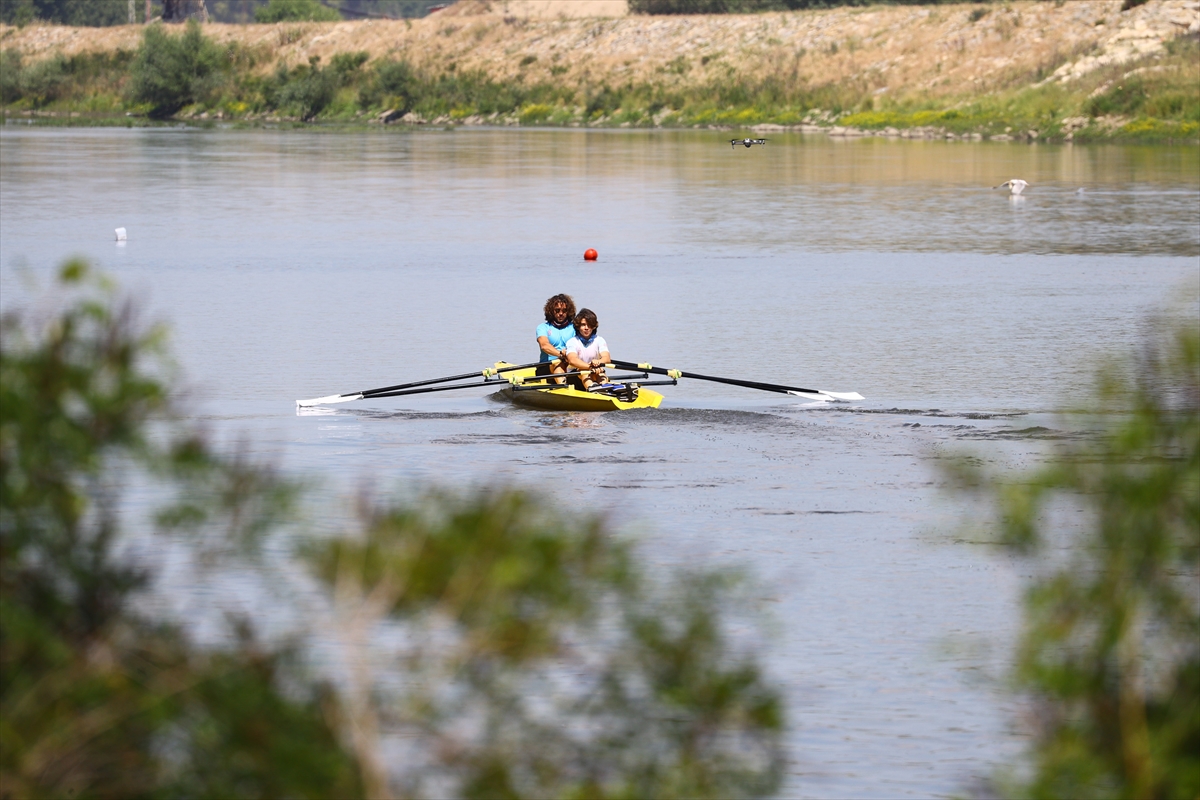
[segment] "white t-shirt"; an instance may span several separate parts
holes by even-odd
[[[586,345],[577,335],[568,340],[566,350],[570,353],[575,353],[583,360],[589,363],[598,358],[600,353],[609,351],[606,341],[596,333]]]

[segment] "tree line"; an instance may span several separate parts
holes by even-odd
[[[139,24],[159,19],[169,22],[181,22],[203,15],[209,21],[234,24],[275,22],[294,20],[331,21],[343,19],[388,18],[398,19],[423,17],[432,7],[445,4],[445,0],[0,0],[0,21],[8,24],[23,25],[38,21],[45,23],[88,27]]]
[[[939,5],[960,2],[964,0],[629,0],[629,7],[632,14],[729,14],[820,9],[843,7],[863,7],[873,5]],[[980,4],[999,2],[999,0],[975,0]]]
[[[228,23],[271,22],[290,20],[326,20],[376,18],[410,18],[426,16],[433,7],[445,4],[445,0],[202,0],[206,15],[212,21]],[[36,19],[48,23],[83,26],[128,25],[132,13],[134,23],[160,17],[168,21],[181,21],[196,14],[200,0],[111,0],[0,0],[0,20],[10,24],[26,24]],[[961,2],[963,0],[629,0],[630,13],[638,14],[735,14],[877,5],[936,5]],[[1124,10],[1147,0],[1124,0]],[[996,3],[1002,0],[975,0],[979,5]]]

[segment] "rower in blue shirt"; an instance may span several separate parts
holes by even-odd
[[[567,370],[566,349],[567,342],[574,337],[576,332],[572,321],[576,313],[574,300],[568,295],[560,293],[549,298],[544,305],[545,321],[536,328],[537,342],[541,351],[537,374],[544,375],[564,372]],[[563,378],[555,378],[555,383],[563,383]]]

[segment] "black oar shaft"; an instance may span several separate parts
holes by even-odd
[[[370,399],[446,391],[458,389],[485,386],[503,387],[509,385],[506,381],[494,380],[485,380],[479,382],[446,386],[419,388],[399,388],[393,391],[376,391],[369,395],[364,394],[364,399]],[[584,374],[580,372],[568,372],[564,373],[556,373],[554,377],[567,377]],[[502,368],[496,372],[505,372],[523,368],[527,368],[531,365]],[[551,376],[539,376],[528,380],[529,382],[546,380]],[[465,377],[472,377],[481,373],[470,373]],[[538,386],[537,388],[545,388],[545,386]]]
[[[347,393],[343,396],[355,394],[361,394],[363,398],[383,396],[396,396],[385,393],[440,383],[446,383],[458,380],[462,380],[483,375],[484,371],[478,370],[473,372],[452,376],[431,379],[366,390],[356,393]],[[513,365],[494,370],[498,373],[534,367],[543,362],[533,362],[528,364],[518,365]]]
[[[500,381],[482,381],[474,383],[409,389],[372,394],[369,399],[417,394],[440,392],[468,388],[472,388],[484,386],[494,386],[498,387],[506,384]]]
[[[625,369],[636,370],[658,374],[708,381],[779,393],[800,392],[819,394],[819,390],[727,378],[677,370],[670,370],[663,368],[629,362],[613,360],[612,365]]]

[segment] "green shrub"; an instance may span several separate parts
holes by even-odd
[[[535,103],[524,106],[520,109],[519,116],[521,124],[528,125],[533,125],[544,121],[551,116],[554,110],[552,106],[545,104],[539,104]]]
[[[0,57],[0,102],[8,104],[24,99],[35,106],[71,100],[74,107],[90,107],[96,104],[111,106],[116,96],[115,88],[119,85],[132,59],[132,53],[126,51],[82,53],[69,57],[56,54],[31,64],[26,62],[20,52],[13,49],[4,52]]]
[[[944,126],[951,122],[950,127],[955,127],[952,123],[961,120],[964,115],[958,110],[937,111],[933,110],[920,110],[911,112],[883,111],[865,111],[841,117],[838,122],[843,125],[867,129],[878,129],[887,127],[906,128],[911,127]]]
[[[254,13],[255,21],[259,23],[273,23],[285,21],[337,21],[342,19],[341,14],[336,10],[323,5],[315,0],[270,0],[267,6],[256,9]]]
[[[524,103],[550,100],[549,93],[543,95],[516,84],[495,82],[482,72],[465,71],[456,73],[439,75],[436,79],[423,81],[417,86],[418,93],[413,106],[425,114],[444,114],[456,107],[474,107],[484,114],[514,112]]]
[[[415,111],[428,117],[452,113],[454,109],[473,109],[475,114],[510,113],[529,103],[544,103],[552,105],[570,97],[572,93],[563,87],[541,86],[528,89],[518,85],[493,81],[483,71],[447,72],[434,76],[418,74],[405,61],[378,61],[367,76],[360,80],[359,103],[364,108],[386,107],[403,111]]]
[[[323,69],[318,66],[319,57],[313,55],[307,67],[299,67],[288,78],[287,82],[276,95],[276,102],[279,107],[294,109],[303,121],[309,121],[326,108],[332,101],[339,87],[339,77],[335,69]]]
[[[33,0],[9,0],[0,4],[0,20],[6,24],[23,27],[33,21],[37,16]]]
[[[1144,113],[1150,116],[1169,119],[1180,119],[1200,121],[1200,93],[1177,90],[1165,90],[1151,96],[1144,105]]]
[[[596,117],[602,115],[610,115],[623,105],[621,93],[605,85],[599,91],[589,94],[585,102],[585,112],[588,117]]]
[[[404,95],[409,96],[413,93],[417,81],[415,73],[406,61],[386,61],[376,67],[376,72],[379,85],[383,92],[390,95]]]
[[[12,307],[0,319],[0,614],[0,768],[6,797],[362,797],[358,763],[344,751],[331,720],[340,708],[329,691],[306,681],[290,655],[257,639],[247,622],[233,626],[228,645],[216,651],[197,647],[179,627],[146,618],[138,591],[152,582],[152,567],[128,553],[130,534],[151,539],[156,547],[194,547],[192,558],[206,551],[214,568],[248,568],[259,545],[263,525],[285,513],[294,492],[262,467],[218,456],[176,416],[164,382],[171,371],[161,347],[162,331],[140,327],[134,314],[75,261],[60,272],[67,307],[51,321]],[[169,487],[159,531],[152,522],[130,527],[122,516],[125,481]]]
[[[221,72],[226,60],[223,50],[202,34],[199,24],[191,19],[182,35],[171,37],[160,24],[148,26],[141,46],[132,65],[130,95],[135,102],[149,104],[151,117],[170,117],[184,106],[201,101],[219,87],[223,76]]]
[[[24,25],[36,19],[49,23],[65,25],[95,27],[128,24],[128,4],[126,0],[1,0],[0,5],[0,21],[9,24]]]
[[[488,798],[748,798],[773,796],[781,778],[783,711],[778,695],[754,661],[733,651],[721,618],[739,605],[731,581],[712,574],[653,581],[638,568],[631,548],[597,519],[569,521],[523,491],[501,490],[464,495],[432,492],[407,505],[363,500],[361,531],[313,545],[307,557],[321,583],[357,608],[374,608],[380,622],[401,627],[419,645],[398,663],[420,665],[414,679],[402,676],[386,714],[410,734],[446,744],[437,755],[454,788],[411,787],[405,796]],[[543,678],[557,673],[571,676],[556,686]]]
[[[344,83],[353,79],[361,68],[369,60],[369,55],[365,50],[348,53],[338,53],[332,56],[330,66]]]
[[[1116,132],[1116,138],[1127,139],[1146,143],[1179,140],[1195,139],[1196,132],[1200,127],[1200,122],[1185,122],[1161,120],[1153,117],[1140,117],[1120,127]]]
[[[1114,363],[1100,373],[1091,418],[1102,428],[1089,436],[1065,439],[1047,466],[1008,479],[986,478],[981,485],[973,467],[962,467],[996,502],[1003,543],[1040,566],[1024,595],[1024,627],[1017,653],[1015,678],[1034,703],[1025,715],[1034,726],[1029,758],[1033,769],[997,782],[1005,795],[1022,798],[1192,798],[1200,796],[1200,610],[1195,593],[1200,579],[1200,329],[1191,310],[1191,319],[1157,329],[1128,361]],[[1055,513],[1075,508],[1079,514]]]
[[[1149,97],[1144,82],[1135,76],[1121,81],[1115,86],[1088,101],[1086,108],[1087,113],[1093,117],[1111,115],[1133,115],[1140,111]]]
[[[43,105],[62,98],[66,93],[70,77],[67,58],[57,53],[51,57],[30,65],[21,71],[20,76],[21,94],[31,99],[35,105]]]
[[[406,61],[385,60],[375,63],[359,92],[359,103],[364,108],[373,108],[385,103],[399,111],[406,112],[412,108],[417,89],[418,82],[415,72]]]
[[[17,101],[23,96],[22,77],[23,58],[19,50],[12,48],[0,51],[0,103],[7,104]]]

